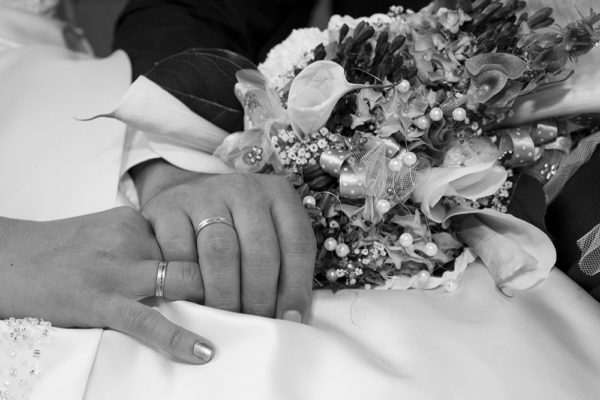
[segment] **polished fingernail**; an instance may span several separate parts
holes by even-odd
[[[285,312],[284,313],[282,317],[283,319],[288,321],[300,323],[302,322],[302,318],[301,313],[295,310],[289,310]]]
[[[214,356],[215,351],[214,350],[210,345],[204,342],[197,342],[194,344],[193,351],[195,356],[205,362],[209,362]]]

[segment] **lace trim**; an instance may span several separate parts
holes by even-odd
[[[579,267],[583,273],[589,276],[593,276],[600,273],[600,225],[596,225],[594,228],[578,240],[577,243],[581,253],[581,257],[579,261]]]
[[[42,355],[42,348],[48,337],[51,326],[49,322],[32,318],[18,319],[12,318],[0,322],[0,400],[26,400],[30,391],[41,372],[40,365],[40,359]]]

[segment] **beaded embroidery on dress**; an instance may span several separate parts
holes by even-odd
[[[41,373],[40,362],[42,355],[42,348],[48,337],[51,327],[49,322],[35,318],[16,319],[12,318],[0,322],[0,400],[19,400],[26,399],[35,381]]]
[[[61,0],[0,0],[0,6],[4,6],[14,8],[33,13],[42,15],[53,16]]]

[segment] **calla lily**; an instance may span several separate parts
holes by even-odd
[[[261,126],[270,121],[278,121],[287,122],[287,115],[285,110],[281,105],[278,95],[268,84],[265,76],[257,70],[247,69],[237,71],[236,76],[238,82],[235,86],[235,91],[236,95],[244,109],[244,130],[250,130]]]
[[[228,135],[226,131],[196,114],[174,96],[146,77],[140,76],[128,89],[116,109],[110,113],[97,115],[83,120],[90,120],[103,117],[116,119],[126,123],[134,141],[145,140],[148,147],[175,166],[192,171],[214,173],[222,173],[231,172],[231,168],[218,158],[213,156],[213,152]]]
[[[466,208],[452,210],[447,216],[447,220],[452,219],[457,229],[457,234],[479,257],[492,276],[498,287],[519,290],[527,289],[547,278],[556,260],[556,251],[549,237],[543,232],[534,226],[509,214],[505,214],[489,209],[478,210]]]
[[[344,68],[335,62],[323,60],[312,63],[296,76],[291,85],[288,100],[288,114],[294,132],[301,138],[323,126],[329,118],[336,104],[342,96],[351,91],[369,86],[370,85],[351,84],[346,80]]]
[[[85,120],[90,120],[102,117],[114,118],[125,123],[130,127],[144,133],[150,142],[167,142],[191,149],[211,154],[228,135],[228,133],[195,113],[171,94],[144,76],[140,76],[130,87],[115,110],[106,114],[101,114]]]
[[[457,196],[472,200],[476,200],[494,194],[506,180],[507,176],[506,169],[496,165],[494,160],[489,162],[461,167],[433,167],[429,172],[416,186],[413,196],[416,202],[421,203],[421,209],[426,216],[436,222],[441,222],[447,218],[447,212],[444,206],[439,203],[443,196]]]
[[[595,114],[600,112],[600,104],[598,100],[600,96],[600,85],[590,83],[600,81],[600,48],[591,50],[577,65],[577,73],[565,81],[549,86],[530,94],[519,97],[513,106],[514,114],[505,124],[514,126],[547,118],[554,118],[567,115],[584,114]]]

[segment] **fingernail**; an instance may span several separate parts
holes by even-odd
[[[205,362],[209,362],[213,357],[215,352],[213,348],[208,344],[204,342],[196,342],[194,345],[193,349],[194,355],[200,359]]]
[[[302,322],[302,318],[301,313],[295,310],[289,310],[285,312],[284,313],[282,317],[283,319],[288,321],[300,323]]]

